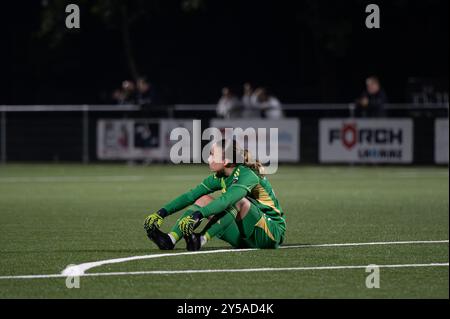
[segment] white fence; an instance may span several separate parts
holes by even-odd
[[[97,130],[97,122],[102,119],[107,118],[113,113],[116,120],[126,118],[133,120],[137,114],[140,121],[143,116],[158,121],[156,117],[148,116],[154,111],[159,111],[158,117],[165,117],[168,124],[173,119],[178,117],[191,118],[201,118],[211,120],[214,116],[216,108],[215,104],[201,105],[193,105],[180,104],[176,105],[151,107],[145,114],[140,113],[141,107],[137,105],[0,105],[0,162],[5,163],[9,160],[8,151],[13,160],[23,160],[15,155],[18,149],[27,148],[26,152],[34,152],[30,147],[30,142],[23,141],[17,138],[17,130],[24,130],[29,136],[41,134],[38,127],[32,125],[34,116],[41,120],[46,117],[54,118],[41,125],[71,125],[58,133],[58,128],[46,131],[48,139],[60,140],[65,138],[71,145],[71,157],[77,151],[76,160],[88,163],[97,153],[97,159],[113,158],[114,154],[109,150],[97,150],[99,134]],[[300,161],[300,152],[305,145],[310,148],[302,156],[301,161],[313,162],[361,162],[353,157],[349,159],[336,157],[339,152],[332,151],[335,160],[326,157],[327,150],[321,149],[325,144],[319,140],[322,129],[317,122],[302,119],[300,114],[312,114],[317,119],[323,117],[321,112],[332,111],[340,112],[338,117],[352,118],[354,104],[285,104],[282,109],[299,119],[298,129],[291,129],[286,125],[287,132],[285,136],[293,143],[285,147],[288,152],[287,161]],[[432,104],[422,105],[400,104],[386,104],[386,110],[400,111],[405,110],[417,111],[423,114],[438,114],[433,116],[442,118],[433,123],[433,133],[428,132],[427,141],[432,149],[432,153],[427,161],[431,163],[443,164],[448,163],[448,117],[448,104]],[[414,162],[414,145],[417,140],[414,135],[416,129],[413,123],[411,129],[404,127],[404,134],[408,139],[400,146],[402,155],[399,163],[409,163]],[[165,157],[154,152],[136,150],[134,156],[130,153],[122,159],[146,156],[160,158]],[[62,143],[47,144],[47,148],[55,148],[55,158],[58,158],[58,148]],[[58,123],[58,117],[54,114],[68,114],[65,118],[65,122]],[[166,155],[169,145],[166,136],[160,136],[164,139],[164,151]],[[179,124],[184,119],[178,119],[172,122]],[[417,137],[423,137],[420,131]],[[22,121],[22,114],[27,119]],[[60,156],[64,161],[67,156]]]

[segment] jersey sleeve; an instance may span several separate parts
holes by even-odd
[[[244,188],[234,187],[236,188],[231,188],[226,192],[219,197],[214,200],[207,205],[201,208],[200,211],[205,218],[209,216],[215,215],[224,211],[225,209],[234,204],[245,196],[247,192]]]
[[[221,189],[221,183],[220,178],[216,177],[216,175],[214,174],[212,174],[203,180],[203,182],[199,185],[201,185],[205,188],[211,193],[220,189]]]
[[[212,193],[215,191],[220,189],[220,179],[213,174],[204,179],[202,182],[192,189],[185,193],[177,197],[162,207],[166,209],[169,215],[174,213],[192,204],[200,197],[204,195]]]
[[[200,211],[204,217],[206,217],[220,213],[230,206],[233,205],[238,201],[248,195],[251,191],[259,182],[259,178],[254,172],[249,169],[244,170],[240,170],[235,173],[232,184],[225,193],[204,207],[201,208]]]
[[[239,187],[245,189],[249,194],[253,188],[257,185],[259,184],[259,178],[251,169],[247,168],[243,169],[241,169],[235,174],[232,185],[228,188],[230,189],[234,187]]]

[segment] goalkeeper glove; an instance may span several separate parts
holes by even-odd
[[[194,229],[198,227],[200,224],[203,217],[203,216],[200,211],[195,211],[191,216],[187,216],[180,220],[179,225],[180,229],[182,232],[184,236],[189,236],[193,233]]]
[[[144,228],[147,232],[147,233],[152,231],[155,227],[160,228],[163,222],[164,217],[168,216],[168,212],[163,208],[156,213],[154,213],[150,215],[145,219],[144,224]]]

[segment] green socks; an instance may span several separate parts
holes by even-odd
[[[225,231],[236,219],[237,211],[234,207],[229,207],[223,212],[214,216],[207,224],[202,232],[205,236],[207,241],[216,236],[220,237]]]

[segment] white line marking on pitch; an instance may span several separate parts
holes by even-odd
[[[107,264],[113,264],[137,260],[157,258],[185,255],[208,254],[234,252],[239,252],[254,251],[259,249],[222,249],[220,250],[211,250],[191,252],[173,253],[156,254],[112,259],[94,262],[90,262],[68,267],[61,273],[65,275],[78,275],[83,274],[90,269]],[[447,240],[441,240],[437,241],[408,241],[386,242],[351,243],[325,244],[301,245],[285,246],[281,246],[280,249],[305,248],[328,247],[338,247],[359,246],[382,245],[414,244],[425,244],[448,243],[450,242]]]
[[[93,268],[107,264],[113,264],[136,260],[148,259],[166,257],[188,255],[221,253],[255,251],[259,249],[221,249],[219,250],[211,250],[191,252],[171,253],[136,256],[111,259],[94,262],[83,263],[78,265],[70,266],[63,270],[61,274],[35,275],[11,276],[0,276],[0,279],[27,278],[52,278],[72,276],[92,275],[90,274],[85,274],[86,271]],[[434,244],[449,243],[449,240],[435,240],[433,241],[402,241],[380,242],[352,243],[320,244],[304,245],[282,246],[279,249],[302,248],[329,247],[369,246],[376,245],[390,245],[413,244]],[[436,264],[427,264],[431,266]],[[363,266],[354,266],[358,268]],[[262,270],[267,268],[258,268]],[[345,268],[349,266],[341,266]]]
[[[298,267],[265,268],[254,268],[232,269],[223,269],[177,270],[168,271],[166,270],[144,271],[124,272],[89,273],[77,275],[80,276],[86,277],[109,276],[134,275],[163,275],[186,274],[211,273],[225,273],[248,272],[262,272],[285,271],[295,271],[318,270],[330,270],[353,269],[366,269],[368,265],[346,265],[344,266],[320,266]],[[427,264],[402,264],[376,265],[381,268],[405,268],[428,267],[449,267],[449,263],[431,263]],[[75,276],[76,275],[54,274],[48,275],[35,275],[13,276],[2,276],[0,279],[27,279],[50,278],[59,278],[71,276]]]

